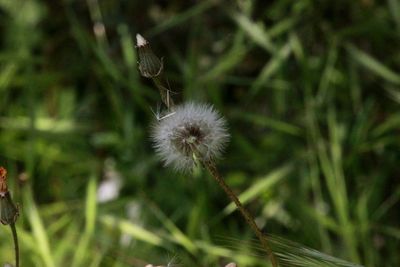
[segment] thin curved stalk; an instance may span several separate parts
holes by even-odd
[[[17,231],[15,225],[15,223],[11,223],[10,226],[12,233],[14,243],[15,259],[15,267],[19,267],[19,247]]]
[[[243,205],[240,201],[235,194],[225,182],[214,164],[210,162],[203,162],[204,167],[209,171],[211,175],[217,182],[222,188],[228,196],[235,204],[247,223],[252,229],[256,235],[265,251],[266,251],[269,259],[273,267],[278,267],[278,262],[269,245],[266,236],[262,232],[255,222],[253,217]]]

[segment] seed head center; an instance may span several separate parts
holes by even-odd
[[[183,125],[180,127],[178,129],[176,137],[174,140],[175,145],[182,153],[186,155],[190,155],[198,149],[196,148],[200,145],[204,138],[204,134],[200,127],[198,125],[194,124],[186,124],[188,125]]]

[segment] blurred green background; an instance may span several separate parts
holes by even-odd
[[[163,167],[152,149],[149,133],[160,98],[152,83],[138,75],[135,36],[138,32],[148,39],[157,55],[164,58],[166,74],[177,99],[212,103],[228,120],[232,139],[219,166],[227,181],[241,197],[266,232],[284,237],[341,258],[371,266],[400,266],[400,167],[400,0],[314,1],[310,0],[248,1],[193,1],[65,0],[61,1],[15,0],[0,0],[0,164],[8,169],[10,186],[14,200],[20,204],[21,214],[17,224],[21,244],[22,266],[115,266],[143,266],[147,263],[160,264],[179,263],[183,266],[220,266],[229,261],[237,261],[242,266],[258,266],[263,260],[255,247],[246,242],[254,237],[251,231],[213,180],[202,170],[183,175]],[[9,228],[2,226],[0,230],[0,262],[13,262],[13,246]]]

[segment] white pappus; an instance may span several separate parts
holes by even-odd
[[[195,164],[195,157],[202,161],[212,161],[220,156],[229,139],[229,134],[227,130],[227,124],[225,120],[211,105],[190,102],[175,107],[172,114],[157,121],[153,128],[152,137],[157,154],[160,156],[166,166],[173,165],[176,170],[185,171],[191,170]]]

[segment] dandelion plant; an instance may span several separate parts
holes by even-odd
[[[277,267],[278,263],[268,244],[267,240],[260,229],[255,222],[254,218],[243,205],[233,191],[225,182],[218,170],[215,163],[216,159],[220,156],[229,138],[225,120],[211,105],[203,104],[197,104],[191,102],[176,106],[169,93],[169,89],[160,83],[160,77],[163,73],[163,65],[161,60],[158,60],[150,48],[149,43],[139,33],[136,37],[139,56],[139,70],[143,76],[152,79],[160,90],[162,100],[168,109],[166,115],[159,119],[153,129],[152,135],[156,151],[166,165],[173,165],[176,170],[181,171],[191,171],[196,164],[202,165],[217,182],[227,195],[235,204],[246,221],[258,238],[261,244],[267,253],[273,267]]]

